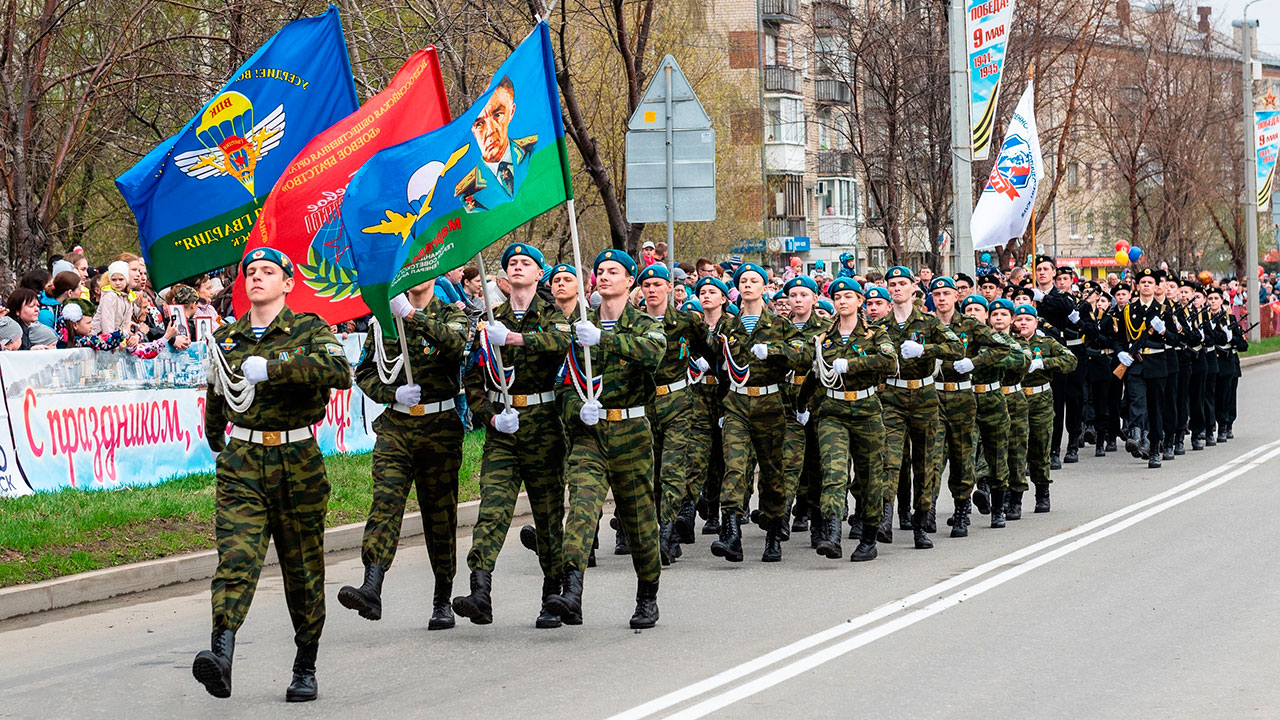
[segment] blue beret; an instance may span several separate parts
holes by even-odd
[[[734,315],[738,315],[740,311],[737,305],[732,303],[728,303],[727,310],[730,314]]]
[[[850,278],[838,278],[830,283],[827,289],[827,293],[833,300],[837,292],[844,291],[852,291],[860,295],[864,294],[863,288],[857,281]]]
[[[577,273],[576,268],[572,265],[565,263],[560,263],[553,267],[546,273],[545,279],[548,283],[555,275],[562,273],[567,273],[575,276],[576,280]]]
[[[243,259],[241,265],[241,271],[245,272],[251,263],[258,261],[267,261],[278,265],[288,277],[294,277],[294,264],[287,255],[276,249],[268,247],[260,247],[249,252]]]
[[[881,286],[871,286],[866,292],[866,300],[877,299],[881,299],[887,302],[892,302],[892,299],[887,289]]]
[[[990,302],[989,309],[992,313],[997,310],[1004,310],[1009,312],[1012,314],[1014,311],[1014,305],[1009,299],[1003,298],[999,298]]]
[[[645,308],[647,305],[647,300],[642,296],[638,299],[637,306],[640,308]]]
[[[836,311],[834,305],[828,300],[824,299],[820,299],[816,304],[818,308],[822,309],[827,312],[834,315]]]
[[[1028,315],[1034,317],[1038,317],[1036,308],[1028,304],[1020,304],[1014,308],[1014,315]]]
[[[606,249],[597,255],[593,264],[593,270],[597,271],[602,263],[606,261],[613,261],[621,264],[629,275],[635,276],[637,272],[637,265],[635,261],[629,254],[624,251],[615,249]]]
[[[943,287],[955,290],[956,286],[954,280],[950,277],[945,275],[936,277],[930,282],[929,287],[930,292]]]
[[[783,287],[783,292],[789,294],[791,289],[799,287],[809,290],[815,294],[819,292],[818,284],[813,279],[805,275],[799,275],[787,281]]]
[[[724,282],[717,278],[713,277],[705,277],[698,280],[694,287],[695,294],[699,292],[704,286],[711,285],[717,289],[727,298],[729,294],[729,288]]]
[[[755,272],[762,278],[763,282],[768,283],[768,273],[761,267],[753,263],[742,263],[733,274],[732,279],[735,286],[736,286],[741,276],[747,272]]]
[[[886,281],[897,278],[901,278],[912,279],[912,274],[910,270],[903,266],[893,266],[886,272],[885,277]]]
[[[776,301],[779,300],[788,300],[788,295],[786,291],[782,290],[777,290],[772,296],[772,300]]]
[[[639,279],[642,282],[649,279],[661,279],[670,282],[671,280],[670,272],[666,265],[659,263],[653,263],[640,272]]]
[[[685,301],[681,306],[680,310],[687,312],[694,312],[703,313],[704,310],[699,300],[690,298],[690,299]]]
[[[979,305],[985,309],[989,309],[989,305],[985,298],[980,295],[975,294],[965,297],[959,304],[959,308],[962,310],[969,305],[974,304]]]
[[[501,257],[501,267],[505,270],[510,259],[516,256],[526,256],[530,258],[539,266],[545,267],[545,259],[543,253],[535,247],[524,243],[516,242],[507,246]]]

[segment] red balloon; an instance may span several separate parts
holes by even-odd
[[[1115,250],[1118,252],[1123,252],[1127,253],[1129,249],[1130,245],[1127,241],[1123,240],[1119,240],[1115,245]]]

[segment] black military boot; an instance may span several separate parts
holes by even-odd
[[[1061,461],[1065,464],[1077,463],[1079,459],[1078,456],[1078,440],[1070,442],[1064,455]]]
[[[1006,496],[1006,490],[1001,489],[991,490],[992,511],[990,528],[1002,528],[1006,527],[1006,504],[1005,500]]]
[[[855,507],[854,511],[848,515],[849,533],[848,538],[852,540],[860,539],[863,531],[863,523],[861,519],[861,513],[860,508]]]
[[[382,607],[380,595],[385,574],[385,569],[379,564],[375,563],[366,566],[363,584],[358,588],[350,586],[341,587],[337,597],[340,604],[346,608],[356,610],[360,616],[366,619],[375,621],[381,619]]]
[[[893,502],[885,502],[883,508],[883,515],[882,520],[877,529],[877,541],[891,545],[893,536],[892,532]]]
[[[1157,469],[1161,468],[1161,456],[1159,452],[1152,452],[1148,461],[1148,469]]]
[[[525,525],[520,528],[519,538],[522,545],[533,552],[537,553],[537,536],[535,527],[531,525]]]
[[[1228,423],[1226,430],[1226,439],[1229,440],[1234,439],[1233,427],[1233,423]]]
[[[782,549],[780,532],[780,528],[782,521],[781,517],[771,520],[765,519],[766,531],[765,548],[762,557],[762,562],[768,563],[782,561]]]
[[[659,539],[660,559],[662,566],[668,566],[672,563],[674,558],[673,539],[674,528],[672,522],[661,522],[659,525]]]
[[[721,532],[721,527],[719,519],[719,503],[708,501],[706,505],[707,509],[707,513],[704,525],[701,531],[702,535],[719,535]]]
[[[1117,452],[1117,443],[1115,438],[1112,438],[1107,441],[1106,446],[1106,452]]]
[[[837,517],[832,517],[823,520],[824,530],[823,537],[816,548],[817,554],[832,559],[838,559],[842,558],[841,538],[842,534],[841,519]]]
[[[955,507],[953,515],[949,522],[952,528],[949,537],[956,538],[968,537],[969,518],[971,507],[971,501],[966,499],[959,499],[955,501]]]
[[[1098,439],[1095,449],[1095,457],[1106,457],[1106,445],[1105,441],[1100,438]]]
[[[1006,503],[1005,516],[1007,521],[1016,521],[1021,519],[1022,515],[1022,499],[1023,491],[1018,491],[1010,490],[1006,492]]]
[[[1205,447],[1214,447],[1217,443],[1215,439],[1215,434],[1212,428],[1211,428],[1206,431],[1205,438]]]
[[[292,680],[286,691],[286,702],[307,702],[316,700],[318,695],[318,688],[315,674],[318,643],[313,643],[297,649],[294,663],[292,669]]]
[[[1051,452],[1050,461],[1050,470],[1060,470],[1062,466],[1062,462],[1059,456],[1059,453],[1055,451],[1056,452]]]
[[[1186,455],[1184,440],[1180,434],[1175,442],[1173,453],[1176,456]]]
[[[877,526],[869,523],[864,523],[863,525],[859,543],[855,549],[851,554],[850,561],[855,562],[863,562],[872,560],[876,558],[878,553],[877,548],[877,540],[878,530]]]
[[[657,580],[651,581],[638,581],[635,612],[630,620],[630,629],[650,629],[654,627],[659,618],[659,609],[656,601],[659,585]]]
[[[694,531],[696,511],[693,501],[689,499],[686,499],[682,502],[674,527],[675,532],[678,543],[683,544],[694,544],[696,535]]]
[[[904,531],[913,529],[912,516],[909,504],[900,500],[898,509],[899,523],[899,529]]]
[[[733,512],[725,511],[722,515],[720,527],[720,538],[711,544],[711,553],[717,557],[722,557],[731,562],[743,562],[743,552],[741,540],[740,516]]]
[[[794,517],[790,528],[790,532],[795,533],[800,533],[810,531],[811,527],[809,514],[807,510],[803,510],[797,505]]]
[[[1163,460],[1170,461],[1174,460],[1175,456],[1172,444],[1166,441],[1161,444],[1161,456]]]
[[[562,627],[562,620],[552,609],[549,603],[550,598],[557,594],[561,588],[561,581],[554,578],[543,577],[540,612],[535,621],[535,627],[541,629],[552,629]]]
[[[918,510],[913,514],[912,521],[912,526],[914,530],[914,543],[916,549],[929,549],[933,548],[933,543],[925,530],[924,523],[927,512]]]
[[[1216,439],[1218,444],[1222,444],[1227,442],[1229,438],[1225,426],[1220,426]]]
[[[1100,437],[1093,425],[1085,425],[1082,434],[1082,446],[1095,443]]]
[[[455,627],[455,619],[450,597],[452,590],[452,579],[444,579],[436,578],[433,600],[433,611],[428,624],[428,630],[436,630],[451,629]]]
[[[972,495],[972,504],[981,514],[985,515],[990,513],[993,502],[992,492],[987,484],[980,483],[976,485]]]
[[[471,594],[467,596],[460,596],[453,599],[452,607],[456,614],[469,619],[473,624],[486,625],[493,622],[491,595],[491,572],[482,570],[473,570],[470,575],[470,584]]]
[[[1034,513],[1046,513],[1050,512],[1050,485],[1047,483],[1037,483],[1035,486],[1035,502]]]
[[[1132,427],[1128,431],[1125,441],[1125,449],[1135,458],[1139,458],[1143,455],[1140,450],[1141,446],[1142,436],[1140,428]]]
[[[931,507],[926,513],[923,527],[926,532],[932,534],[937,532],[936,513],[935,505]],[[933,501],[936,503],[936,496]]]
[[[615,542],[614,555],[631,555],[631,550],[624,529],[616,515],[610,519],[610,527],[615,530]]]
[[[193,676],[202,684],[210,695],[219,698],[227,698],[231,696],[232,678],[232,667],[235,639],[234,630],[213,630],[209,650],[201,650],[195,658],[192,667]]]
[[[815,550],[825,537],[826,528],[818,514],[817,509],[811,509],[809,513],[808,523],[810,540],[810,548]]]
[[[583,620],[582,611],[583,573],[578,570],[566,570],[561,593],[547,599],[546,604],[549,610],[558,616],[563,623],[569,625],[581,625]]]
[[[781,519],[778,529],[780,535],[780,539],[783,543],[789,541],[791,533],[791,507],[787,506]]]
[[[1153,453],[1158,455],[1158,447],[1153,447],[1150,442],[1149,434],[1145,431],[1140,431],[1139,458],[1144,459],[1148,459]]]
[[[1192,451],[1202,451],[1205,446],[1204,440],[1202,434],[1197,434],[1192,436],[1191,445]]]

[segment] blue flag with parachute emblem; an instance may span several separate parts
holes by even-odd
[[[288,23],[256,51],[182,130],[164,141],[116,180],[116,185],[136,216],[141,250],[155,287],[162,287],[203,272],[239,262],[243,246],[270,190],[297,153],[315,136],[359,107],[337,7],[331,6],[324,14]]]

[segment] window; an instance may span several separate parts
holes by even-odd
[[[1071,162],[1068,167],[1068,184],[1069,188],[1074,189],[1079,187],[1080,180],[1079,175],[1079,162]]]
[[[877,268],[883,268],[887,266],[887,247],[869,247],[869,266]]]
[[[816,198],[818,205],[818,213],[820,217],[854,217],[857,197],[853,179],[823,179],[818,181],[818,191]]]
[[[821,109],[815,118],[818,150],[848,151],[851,147],[851,130],[848,113],[827,109]]]
[[[1086,222],[1087,232],[1089,236],[1093,236],[1095,233],[1095,213],[1091,210],[1086,213]]]
[[[767,142],[794,144],[803,144],[805,140],[805,121],[801,99],[774,97],[765,99],[766,116],[765,121],[765,138]]]
[[[1091,190],[1094,186],[1094,166],[1091,164],[1086,164],[1086,188]]]
[[[1079,237],[1080,233],[1080,227],[1081,213],[1078,211],[1073,211],[1068,214],[1069,231],[1070,237]]]

